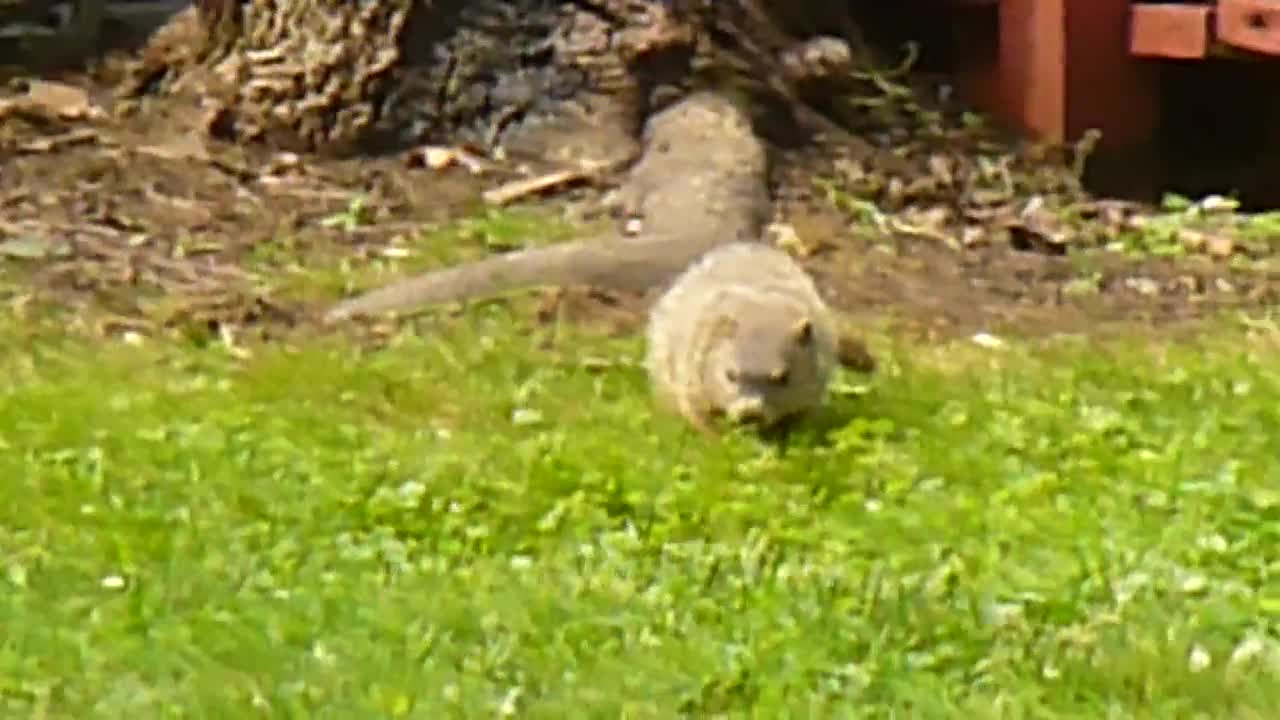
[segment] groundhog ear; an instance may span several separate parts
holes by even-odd
[[[793,334],[797,342],[801,344],[807,344],[812,340],[813,332],[813,324],[810,318],[803,318],[796,323],[793,329]]]

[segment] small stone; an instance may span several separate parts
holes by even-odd
[[[1004,341],[995,336],[985,332],[979,332],[972,336],[971,341],[982,347],[990,349],[996,349],[1004,346]]]
[[[1148,296],[1153,296],[1158,294],[1160,290],[1159,284],[1151,278],[1141,277],[1129,277],[1124,282],[1125,286],[1141,295]]]
[[[1188,667],[1191,673],[1199,673],[1206,669],[1211,665],[1212,659],[1210,653],[1205,649],[1198,645],[1194,645],[1190,652],[1188,660]]]
[[[1179,239],[1184,249],[1190,252],[1194,253],[1203,251],[1208,243],[1207,237],[1204,233],[1196,231],[1183,229],[1178,232]]]
[[[423,149],[422,154],[422,159],[425,166],[430,169],[435,170],[440,170],[455,164],[458,160],[457,152],[451,148],[434,146],[430,146]]]
[[[1228,213],[1236,211],[1240,205],[1238,201],[1219,195],[1208,195],[1201,200],[1198,204],[1200,210],[1206,213]]]
[[[535,409],[525,408],[518,408],[512,414],[512,424],[518,426],[526,426],[535,425],[543,421],[543,417],[542,413]]]
[[[1238,665],[1249,661],[1262,655],[1266,649],[1264,642],[1259,638],[1255,636],[1250,636],[1241,641],[1233,651],[1227,662],[1232,665]]]
[[[1230,257],[1234,252],[1235,248],[1233,240],[1229,237],[1221,235],[1212,235],[1207,238],[1205,249],[1210,256],[1217,258],[1223,258]]]

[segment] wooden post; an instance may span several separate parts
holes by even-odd
[[[1063,141],[1067,132],[1067,70],[1066,3],[1071,0],[1000,0],[998,17],[999,39],[998,61],[1000,114],[1018,128],[1040,138],[1056,142]]]
[[[1129,51],[1131,0],[1065,0],[1066,134],[1076,138],[1092,127],[1103,131],[1102,147],[1128,148],[1151,141],[1158,130],[1160,109],[1159,62],[1135,57]]]
[[[1158,66],[1153,62],[1133,57],[1129,51],[1130,0],[999,0],[998,114],[1020,129],[1047,140],[1059,142],[1076,140],[1091,127],[1103,131],[1103,146],[1121,147],[1148,140],[1158,129],[1159,111]]]

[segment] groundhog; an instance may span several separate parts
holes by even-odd
[[[642,217],[642,230],[637,238],[609,230],[600,237],[494,255],[471,263],[434,270],[343,301],[331,308],[323,318],[329,323],[390,312],[411,312],[433,305],[471,300],[538,286],[592,286],[613,290],[645,292],[663,286],[712,246],[732,239],[759,237],[772,211],[767,186],[767,152],[763,142],[755,134],[747,112],[737,101],[706,90],[692,94],[652,115],[645,124],[643,155],[629,171],[621,191],[628,210]]]
[[[721,416],[737,424],[753,424],[764,429],[801,416],[822,404],[837,360],[838,340],[835,319],[808,274],[787,253],[760,242],[733,242],[710,250],[680,275],[654,305],[648,320],[646,365],[657,396],[703,432],[711,432],[713,418]]]

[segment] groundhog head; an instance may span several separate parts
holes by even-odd
[[[769,307],[742,313],[730,320],[707,366],[706,383],[715,405],[733,422],[768,426],[813,406],[825,391],[827,371],[821,359],[820,337],[813,318],[799,308]]]

